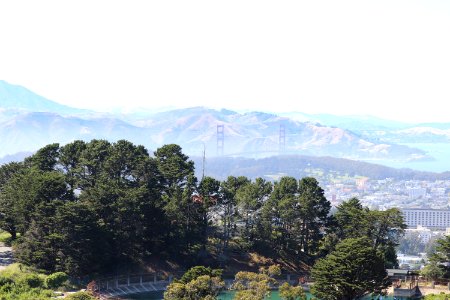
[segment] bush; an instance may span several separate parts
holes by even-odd
[[[0,275],[0,287],[1,287],[8,284],[14,284],[14,282],[11,278],[3,276]]]
[[[4,294],[10,293],[15,287],[14,283],[7,283],[3,285],[0,285],[0,296],[2,296]],[[4,300],[1,298],[0,298],[0,299]]]
[[[43,279],[36,274],[27,274],[19,278],[18,283],[20,285],[24,285],[31,288],[39,288],[43,287]]]
[[[58,272],[50,275],[45,279],[45,284],[47,288],[52,289],[57,289],[57,288],[62,286],[68,279],[68,275],[63,272]]]
[[[76,292],[78,293],[71,294],[64,298],[67,300],[95,300],[95,296],[94,298],[89,292]]]
[[[206,275],[213,277],[218,277],[220,278],[222,274],[222,270],[220,269],[212,269],[209,267],[200,266],[196,266],[191,268],[183,275],[179,281],[182,283],[187,283],[201,276]]]

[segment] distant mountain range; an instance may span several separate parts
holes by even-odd
[[[372,158],[386,158],[412,160],[417,159],[428,159],[426,153],[421,150],[391,143],[380,143],[365,139],[352,131],[309,122],[303,122],[272,114],[259,112],[239,113],[227,110],[214,110],[201,107],[170,111],[151,115],[147,120],[135,121],[136,125],[149,130],[151,139],[154,144],[160,145],[168,143],[179,143],[187,153],[199,155],[205,146],[210,155],[215,155],[217,148],[217,125],[224,125],[224,153],[229,156],[263,157],[280,154],[294,154],[332,156],[357,159]],[[280,142],[280,127],[285,136]]]
[[[352,115],[342,116],[327,114],[307,114],[299,112],[289,112],[287,113],[281,113],[280,115],[293,119],[306,122],[313,122],[328,126],[337,127],[357,132],[365,130],[387,130],[408,128],[415,125],[413,124],[379,118],[368,115],[364,116],[360,115]]]
[[[151,151],[167,143],[176,143],[182,146],[184,152],[191,156],[200,156],[205,148],[208,157],[217,156],[217,125],[224,125],[224,155],[230,157],[239,157],[260,158],[282,154],[324,156],[362,160],[366,159],[371,160],[377,159],[403,161],[429,160],[434,159],[422,149],[401,144],[428,141],[450,142],[450,125],[440,124],[408,124],[371,117],[352,116],[348,117],[325,115],[310,115],[293,112],[279,115],[261,112],[251,112],[243,113],[227,110],[216,110],[200,107],[153,113],[141,111],[130,114],[107,114],[69,107],[44,98],[20,86],[13,85],[0,80],[0,157],[21,152],[32,152],[47,144],[57,142],[63,144],[76,140],[107,139],[111,141],[126,139],[145,146]]]
[[[107,139],[113,141],[121,139],[128,139],[140,144],[144,143],[146,140],[147,131],[142,128],[136,127],[115,118],[106,118],[84,119],[79,117],[69,116],[63,116],[58,114],[45,112],[24,112],[11,119],[0,123],[0,140],[3,141],[0,152],[0,156],[26,151],[27,152],[32,152],[50,143],[57,142],[63,144],[76,140]]]
[[[8,110],[10,114],[17,113],[21,111],[30,112],[50,112],[65,115],[70,115],[85,114],[89,110],[85,110],[69,107],[47,99],[30,91],[22,86],[9,84],[6,81],[0,80],[0,111],[4,112]]]

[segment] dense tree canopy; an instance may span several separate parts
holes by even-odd
[[[450,268],[447,263],[450,262],[450,236],[446,236],[437,240],[435,248],[430,255],[430,261],[425,270],[425,274],[429,277],[439,277],[434,274],[438,273],[437,267],[442,270],[442,274],[440,273],[441,277],[450,277]]]
[[[306,294],[301,286],[291,286],[289,283],[285,282],[279,288],[279,292],[281,299],[288,300],[307,300]]]
[[[273,265],[267,268],[260,268],[259,273],[244,271],[239,272],[235,275],[235,279],[231,288],[237,291],[234,299],[239,300],[262,300],[269,296],[270,292],[270,288],[276,285],[277,281],[273,277],[277,275],[280,275],[281,271],[280,267],[276,265]]]
[[[213,270],[200,266],[192,268],[185,273],[180,280],[174,282],[169,285],[164,293],[164,300],[214,300],[225,284],[220,278],[221,270]]]
[[[296,266],[306,262],[312,264],[317,258],[329,255],[324,260],[337,255],[348,244],[354,245],[352,238],[363,242],[364,248],[358,249],[386,267],[396,265],[394,249],[405,227],[399,210],[373,211],[363,207],[356,198],[340,204],[334,216],[330,215],[330,204],[316,179],[309,177],[304,178],[282,177],[274,183],[258,178],[253,181],[245,177],[229,177],[222,182],[207,176],[197,180],[194,174],[194,165],[178,145],[165,145],[151,154],[144,148],[123,140],[112,143],[105,140],[93,140],[89,142],[75,141],[63,146],[52,144],[44,147],[23,161],[0,166],[0,228],[10,233],[15,241],[15,257],[21,262],[49,273],[61,271],[73,276],[111,272],[117,267],[134,263],[141,264],[154,256],[178,259],[185,266],[191,266],[212,258],[207,251],[215,251],[213,263],[224,265],[231,254],[242,251],[255,251],[281,258],[289,257]],[[199,285],[216,284],[217,274],[201,272],[194,277]],[[182,292],[192,288],[188,282],[178,282],[171,293]],[[238,294],[243,298],[258,293],[245,288]],[[286,298],[297,297],[297,291],[286,288]],[[202,291],[196,291],[197,295],[208,296]]]
[[[349,300],[356,299],[368,293],[380,293],[389,286],[387,275],[384,265],[384,258],[373,246],[370,240],[366,238],[350,238],[342,240],[331,253],[324,258],[318,260],[312,270],[312,275],[314,282],[312,289],[312,293],[319,298],[325,300]]]
[[[328,252],[332,250],[337,243],[347,238],[354,238],[367,237],[372,243],[373,247],[383,255],[386,268],[391,268],[398,267],[395,248],[400,243],[400,239],[403,235],[406,227],[404,223],[402,214],[399,209],[393,208],[383,211],[371,210],[363,207],[358,199],[353,198],[338,205],[336,212],[333,217],[334,226],[326,241],[322,241]]]

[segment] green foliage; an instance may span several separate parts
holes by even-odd
[[[25,160],[25,163],[30,166],[41,171],[50,171],[54,170],[58,160],[59,148],[59,144],[55,143],[54,144],[50,144],[38,150],[33,156],[29,157]]]
[[[439,294],[431,294],[425,295],[424,300],[446,300],[450,299],[450,295],[442,292]]]
[[[23,162],[0,166],[0,228],[8,233],[14,241],[15,260],[48,273],[63,272],[71,276],[82,277],[89,274],[105,273],[134,263],[140,264],[154,254],[185,259],[186,264],[204,263],[209,251],[223,265],[233,250],[243,248],[276,257],[295,258],[294,266],[304,262],[312,264],[317,257],[322,257],[333,251],[338,243],[349,237],[367,238],[374,250],[378,253],[386,267],[396,264],[395,249],[404,228],[400,211],[393,209],[382,212],[363,209],[356,198],[342,204],[333,219],[329,217],[330,205],[316,179],[309,177],[303,178],[283,177],[273,184],[260,178],[252,181],[245,177],[230,176],[222,182],[207,176],[198,181],[194,174],[194,164],[178,145],[170,144],[157,149],[152,157],[145,148],[124,140],[112,143],[105,140],[93,140],[89,142],[75,141],[63,146],[52,144],[44,147]],[[278,267],[259,273],[256,279],[248,274],[243,289],[238,290],[237,297],[260,297],[276,272]],[[198,268],[187,273],[170,293],[194,293],[187,289],[194,280],[197,287],[220,276],[215,270]],[[58,286],[48,281],[49,286]],[[11,283],[5,283],[9,290]]]
[[[261,178],[257,178],[254,182],[250,182],[239,187],[235,194],[238,210],[238,212],[246,224],[242,233],[243,237],[247,243],[253,244],[258,235],[256,224],[259,218],[258,212],[263,205],[265,200],[267,200],[272,191],[272,184]]]
[[[327,253],[333,250],[338,241],[341,241],[347,238],[367,238],[371,241],[374,248],[383,256],[386,268],[393,268],[398,267],[396,255],[395,247],[398,246],[406,228],[401,211],[395,208],[389,209],[385,211],[370,210],[367,208],[363,208],[358,199],[353,198],[338,205],[336,212],[333,217],[335,225],[328,237],[328,244],[321,243],[326,249],[322,249]]]
[[[368,209],[363,207],[359,200],[356,198],[351,198],[350,200],[342,202],[338,207],[337,205],[337,210],[334,216],[335,221],[338,225],[337,228],[336,233],[340,239],[363,236],[367,230],[368,223],[367,217]]]
[[[218,277],[212,277],[207,275],[203,275],[191,281],[186,284],[186,293],[187,299],[193,299],[191,300],[202,299],[214,299],[219,294],[220,290],[224,288],[224,282]]]
[[[435,251],[432,255],[430,260],[439,263],[444,263],[450,261],[450,236],[446,236],[441,239],[436,240],[436,247]]]
[[[382,289],[387,288],[389,284],[384,266],[384,261],[382,256],[373,248],[372,241],[364,237],[362,238],[349,238],[344,240],[337,245],[335,250],[324,258],[318,260],[315,264],[311,272],[314,282],[312,289],[312,293],[320,299],[327,300],[350,299],[355,299],[362,296],[367,293],[380,293]]]
[[[252,290],[241,290],[236,293],[234,297],[235,300],[248,300],[263,299],[262,297]],[[265,297],[264,295],[263,297]]]
[[[286,300],[307,300],[306,295],[302,287],[298,286],[294,287],[289,285],[289,283],[285,282],[280,286],[279,291],[279,292],[281,299]]]
[[[14,264],[0,272],[0,299],[5,300],[27,300],[31,299],[42,300],[49,300],[54,296],[52,291],[44,289],[44,284],[45,276],[41,274],[33,273],[26,268],[16,264]]]
[[[5,231],[1,231],[0,229],[0,242],[2,243],[9,244],[11,241],[11,234]]]
[[[6,197],[5,196],[5,190],[7,190],[8,184],[10,180],[19,174],[24,170],[24,165],[21,163],[12,162],[12,163],[5,164],[0,166],[0,241],[9,244],[17,238],[17,217],[15,203]],[[9,235],[5,235],[6,231]]]
[[[264,268],[260,269],[260,272],[263,273],[267,274],[271,277],[277,276],[281,275],[281,269],[279,265],[272,265],[265,269]]]
[[[191,281],[201,276],[207,275],[211,277],[218,277],[220,278],[222,274],[222,270],[220,269],[212,269],[209,267],[200,266],[196,266],[191,268],[185,273],[183,275],[180,279],[179,282],[186,284]]]
[[[165,187],[165,192],[171,195],[177,187],[183,187],[186,183],[188,177],[194,173],[194,162],[188,159],[188,157],[182,153],[182,150],[180,146],[173,144],[169,144],[157,149],[154,154],[156,158],[159,172],[162,174],[162,183]]]
[[[317,253],[319,241],[322,237],[323,229],[327,224],[328,220],[328,216],[331,206],[330,202],[325,198],[323,189],[319,185],[316,179],[311,177],[301,178],[299,185],[299,201],[301,218],[300,231],[301,236],[300,245],[305,253],[308,254]]]
[[[445,275],[445,272],[442,266],[441,268],[436,261],[432,261],[424,267],[420,272],[421,276],[423,276],[429,280],[437,280],[441,278]]]
[[[432,250],[430,254],[430,262],[425,270],[427,272],[428,272],[430,277],[434,277],[438,276],[443,277],[448,277],[450,273],[450,269],[440,264],[446,264],[450,259],[450,236],[444,236],[444,237],[436,241],[435,249]],[[441,275],[438,269],[439,268],[444,271],[444,275]]]
[[[261,268],[259,273],[241,271],[235,275],[235,279],[231,288],[237,291],[234,299],[240,299],[242,300],[247,299],[262,300],[270,294],[270,290],[271,286],[275,286],[277,283],[277,281],[271,277],[281,273],[280,267],[275,265],[268,268]]]
[[[96,299],[93,295],[88,292],[79,292],[71,294],[70,294],[63,299],[70,300],[94,300]]]
[[[168,286],[164,296],[164,300],[211,300],[215,299],[220,291],[224,287],[224,283],[220,278],[221,270],[213,270],[200,266],[191,268],[188,272],[186,272],[180,280],[172,283]]]
[[[161,207],[158,173],[156,163],[142,146],[136,146],[126,141],[119,141],[113,144],[100,140],[94,140],[89,143],[76,141],[59,149],[57,143],[43,148],[25,162],[26,168],[7,181],[0,195],[0,202],[10,218],[9,226],[23,235],[16,249],[16,257],[21,262],[49,272],[62,271],[71,275],[80,276],[102,270],[113,262],[127,262],[140,260],[143,256],[161,246],[163,242],[162,238],[169,228],[162,226],[164,218]]]
[[[186,284],[178,282],[174,282],[169,285],[164,293],[164,299],[167,300],[174,300],[185,299],[186,295]]]
[[[14,232],[18,232],[22,235],[28,230],[33,220],[36,206],[47,204],[55,200],[63,198],[66,192],[66,187],[63,175],[55,171],[44,172],[33,168],[29,168],[13,176],[3,187],[0,197],[0,205],[2,213],[7,216],[3,223],[5,227],[3,229],[9,232],[14,236]]]
[[[68,279],[68,275],[63,272],[57,272],[47,276],[45,280],[45,286],[50,289],[56,289],[62,286]]]
[[[250,180],[243,176],[236,177],[232,176],[228,176],[227,180],[220,183],[220,196],[216,205],[223,213],[221,214],[222,232],[221,237],[222,254],[228,250],[229,243],[235,230],[236,226],[236,222],[238,218],[238,214],[236,210],[237,204],[237,194],[240,189],[250,184]]]
[[[44,281],[41,277],[36,274],[26,274],[22,276],[16,281],[17,286],[18,285],[25,286],[29,288],[40,288],[44,286]]]
[[[280,181],[275,183],[271,195],[262,208],[262,214],[260,224],[260,239],[265,240],[269,242],[269,248],[278,250],[279,252],[286,251],[298,253],[302,252],[306,255],[316,255],[319,249],[319,242],[322,238],[329,220],[328,213],[330,209],[330,203],[324,196],[324,192],[315,179],[310,177],[304,178],[297,182],[296,178],[288,177],[282,177]]]
[[[11,278],[2,276],[0,276],[0,288],[1,286],[10,285],[14,283],[14,282]]]

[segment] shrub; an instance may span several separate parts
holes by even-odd
[[[95,298],[88,292],[79,292],[72,294],[69,295],[64,299],[69,300],[95,300]]]
[[[7,284],[14,284],[14,282],[11,278],[3,276],[0,275],[0,287],[1,287]]]
[[[221,277],[222,273],[222,269],[212,269],[209,267],[200,266],[196,266],[191,268],[183,275],[179,281],[186,284],[187,283],[201,276],[206,275],[213,277]]]
[[[41,278],[36,274],[27,274],[19,278],[18,283],[20,285],[24,285],[31,288],[39,288],[43,287],[43,279]]]
[[[0,285],[0,296],[4,294],[10,293],[15,287],[14,283],[5,283],[7,284]]]
[[[45,280],[45,284],[47,288],[52,289],[57,289],[57,288],[62,286],[68,279],[68,275],[63,272],[57,272],[48,276]]]

